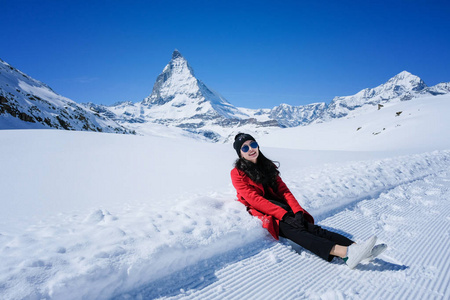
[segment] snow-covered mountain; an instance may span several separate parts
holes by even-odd
[[[435,95],[441,95],[445,94],[450,93],[450,82],[443,82],[445,83],[440,83],[436,85],[429,88],[428,90],[430,94]]]
[[[295,106],[283,103],[271,109],[258,109],[238,108],[242,111],[259,122],[266,121],[276,122],[278,126],[284,128],[310,124],[314,120],[322,118],[323,115],[327,106],[325,103],[315,103],[302,106]]]
[[[113,121],[87,109],[83,106],[71,100],[56,93],[47,85],[39,81],[34,79],[11,66],[2,60],[0,60],[0,129],[37,128],[51,128],[71,130],[125,133],[130,133],[130,131]]]
[[[450,93],[450,82],[440,83],[432,87],[428,87],[421,78],[406,71],[403,71],[390,79],[385,83],[373,88],[367,88],[362,90],[354,95],[348,96],[335,97],[328,105],[324,102],[311,104],[303,106],[293,106],[286,104],[282,104],[271,109],[262,109],[254,111],[250,110],[246,110],[247,114],[258,118],[265,117],[270,120],[276,120],[283,127],[293,127],[325,122],[333,119],[345,117],[350,113],[357,114],[365,113],[369,110],[376,110],[385,104],[405,101],[430,96],[435,96]]]
[[[379,105],[404,101],[430,96],[435,96],[450,93],[450,82],[440,83],[432,87],[428,87],[421,78],[406,71],[403,71],[390,79],[385,83],[373,88],[367,88],[362,90],[354,95],[348,96],[335,97],[328,105],[324,102],[311,104],[303,106],[293,106],[286,104],[282,104],[271,109],[265,110],[258,110],[253,115],[264,116],[271,120],[275,120],[284,127],[293,127],[315,123],[319,123],[346,116],[351,112],[356,114],[361,113],[365,113],[367,109],[372,110],[378,109]],[[245,112],[252,116],[251,109]]]
[[[326,109],[326,103],[314,103],[309,105],[299,106],[294,106],[287,104],[282,104],[271,109],[269,113],[269,118],[276,120],[280,123],[279,124],[285,127],[294,127],[302,125],[306,125],[317,119],[321,119]]]
[[[201,137],[214,141],[221,141],[229,135],[230,130],[222,130],[226,128],[232,128],[250,125],[254,128],[275,127],[280,127],[278,121],[267,119],[259,120],[249,115],[243,110],[237,108],[231,104],[222,96],[195,77],[193,69],[179,51],[175,50],[170,61],[157,78],[150,95],[141,102],[136,103],[128,102],[123,102],[110,106],[104,106],[88,103],[86,106],[97,111],[106,116],[115,120],[124,126],[135,130],[139,133],[145,132],[147,127],[154,123],[161,124],[171,127],[177,127]]]
[[[382,105],[388,102],[393,102],[406,101],[426,95],[445,94],[445,84],[440,87],[429,88],[419,77],[406,71],[403,71],[390,79],[385,83],[373,88],[367,88],[362,90],[355,95],[342,97],[335,97],[328,106],[326,114],[332,118],[338,118],[347,115],[349,112],[366,105],[378,106],[378,103]]]
[[[231,104],[222,96],[208,87],[201,81],[195,77],[193,69],[179,51],[175,50],[172,55],[172,59],[157,78],[152,91],[151,95],[146,98],[142,101],[142,105],[146,106],[150,109],[145,112],[152,118],[166,123],[168,119],[178,120],[183,119],[219,119],[223,118],[230,119],[243,119],[248,117]]]

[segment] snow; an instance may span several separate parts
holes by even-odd
[[[35,84],[37,85],[31,85],[21,80],[18,80],[18,85],[20,89],[27,93],[37,96],[41,98],[50,99],[58,106],[62,106],[66,105],[66,103],[60,100],[63,100],[62,99],[67,102],[72,100],[70,100],[61,96],[56,95],[54,92],[47,87],[43,85]]]
[[[270,298],[293,299],[448,299],[450,295],[449,282],[450,253],[448,249],[450,234],[450,125],[447,119],[450,103],[448,95],[389,104],[379,111],[367,111],[330,122],[289,129],[281,129],[256,136],[264,154],[281,163],[281,176],[299,201],[315,218],[320,225],[341,233],[359,242],[376,233],[379,242],[388,243],[388,249],[377,259],[351,270],[339,259],[328,263],[286,240],[275,241],[236,199],[229,174],[236,156],[230,144],[214,144],[195,140],[171,130],[161,130],[159,135],[140,136],[51,130],[0,130],[0,189],[2,193],[0,200],[0,299],[253,299]],[[384,128],[381,133],[374,135],[374,130]]]

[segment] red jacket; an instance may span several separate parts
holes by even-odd
[[[263,221],[263,227],[267,229],[275,239],[279,240],[279,222],[287,212],[286,210],[264,198],[265,193],[263,185],[256,183],[252,180],[242,171],[235,168],[231,171],[231,177],[232,183],[236,190],[238,200],[246,206],[250,214],[257,217]],[[277,177],[277,194],[269,187],[270,191],[281,199],[284,199],[291,208],[294,213],[302,211],[307,221],[314,224],[314,219],[307,211],[303,209],[293,195],[279,176]]]

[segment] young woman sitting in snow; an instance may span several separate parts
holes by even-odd
[[[302,208],[279,175],[278,167],[260,152],[258,144],[250,134],[240,133],[235,138],[233,146],[239,157],[235,163],[235,167],[231,172],[232,183],[237,191],[238,200],[246,206],[249,213],[261,219],[264,227],[269,231],[274,238],[278,240],[280,235],[294,242],[330,262],[335,256],[343,258],[349,267],[353,268],[365,259],[371,259],[380,254],[387,246],[383,244],[375,246],[376,235],[361,244],[357,244],[344,236],[324,229],[314,224],[314,219],[306,210]]]

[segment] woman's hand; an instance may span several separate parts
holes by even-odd
[[[302,212],[298,212],[298,213],[294,215],[292,212],[287,212],[283,217],[281,221],[282,221],[296,228],[303,228],[305,227],[304,223],[305,223]]]
[[[298,211],[295,215],[295,217],[296,223],[300,225],[301,223],[301,226],[307,226],[307,222],[308,223],[306,219],[305,219],[302,211]]]

